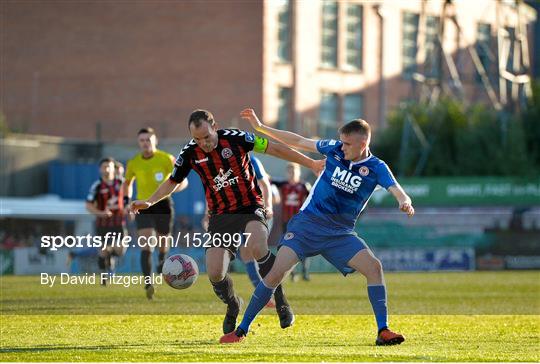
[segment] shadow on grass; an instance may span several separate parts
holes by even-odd
[[[104,350],[133,349],[147,347],[149,347],[153,344],[148,344],[119,344],[99,345],[81,346],[59,345],[44,345],[24,347],[4,347],[0,348],[0,354],[13,353],[25,353],[46,352],[63,351],[68,350],[83,351]],[[183,341],[174,342],[170,342],[165,345],[168,345],[178,347],[195,347],[198,345],[205,345],[218,344],[217,341],[211,340],[195,340],[187,342]]]

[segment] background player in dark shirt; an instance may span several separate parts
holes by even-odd
[[[308,195],[311,188],[311,184],[301,181],[301,174],[300,165],[293,163],[289,163],[287,166],[287,181],[272,181],[279,189],[281,199],[282,211],[281,215],[282,229],[284,234],[287,230],[287,225],[290,219],[300,211],[300,209]],[[301,261],[303,280],[310,281],[309,272],[310,258],[307,258]],[[291,274],[291,280],[296,281],[297,276],[294,270]]]
[[[112,158],[104,158],[99,162],[100,174],[100,179],[94,182],[91,187],[86,200],[86,209],[96,216],[96,235],[104,237],[108,232],[125,235],[127,234],[125,226],[124,211],[124,202],[122,185],[123,181],[115,176],[115,160]],[[101,272],[113,272],[115,263],[114,257],[122,256],[125,252],[125,248],[108,246],[104,249],[99,248],[98,261],[98,265]],[[102,280],[101,283],[106,285],[106,280]]]
[[[190,116],[188,124],[193,139],[184,147],[177,158],[175,166],[170,178],[166,181],[146,200],[135,201],[130,205],[133,211],[147,208],[169,195],[187,176],[192,169],[199,175],[205,189],[210,217],[208,231],[214,236],[219,238],[237,233],[247,233],[252,234],[246,243],[259,264],[260,274],[264,277],[272,267],[275,257],[268,249],[267,242],[268,234],[263,199],[249,156],[250,151],[268,154],[302,164],[318,172],[325,164],[321,161],[315,161],[281,144],[269,143],[267,139],[237,129],[219,129],[212,114],[205,110],[195,110]],[[234,292],[232,278],[227,274],[230,261],[235,258],[237,247],[231,246],[225,247],[218,244],[206,249],[206,260],[207,272],[215,293],[228,306],[223,325],[224,334],[234,331],[242,300]],[[276,308],[282,329],[291,326],[294,320],[294,316],[280,286],[275,291]]]

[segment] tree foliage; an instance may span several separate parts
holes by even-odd
[[[442,99],[434,105],[411,103],[405,105],[390,113],[388,127],[376,136],[373,149],[376,154],[389,163],[397,174],[404,176],[540,176],[540,89],[538,83],[526,109],[519,115],[512,115],[502,112],[498,113],[479,103],[468,107],[452,99]],[[422,143],[422,134],[427,142]],[[417,128],[415,133],[413,126],[415,123]]]

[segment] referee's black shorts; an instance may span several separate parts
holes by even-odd
[[[103,244],[105,244],[107,233],[111,233],[117,234],[109,237],[110,241],[107,241],[107,246],[106,244],[105,249],[103,245],[99,248],[110,253],[114,256],[123,256],[128,248],[118,243],[128,234],[127,228],[123,225],[119,225],[115,226],[108,227],[104,226],[96,226],[96,236],[101,236]]]
[[[140,210],[135,219],[138,230],[149,228],[155,229],[158,234],[163,235],[171,234],[173,224],[174,214],[173,204],[172,199],[168,198],[160,201],[149,208],[144,210]]]

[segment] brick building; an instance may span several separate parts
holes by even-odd
[[[22,132],[88,139],[119,140],[132,138],[139,127],[149,124],[155,126],[162,138],[183,138],[187,136],[186,119],[192,109],[200,107],[210,109],[223,124],[243,126],[236,116],[244,106],[253,106],[267,122],[312,135],[331,136],[340,122],[359,116],[371,121],[375,128],[383,126],[386,113],[414,94],[414,73],[418,72],[429,79],[449,71],[436,56],[435,47],[444,1],[357,1],[258,0],[202,1],[22,1],[6,0],[1,3],[2,29],[1,55],[2,93],[0,107],[11,130]],[[467,52],[468,45],[476,48],[494,86],[498,87],[496,51],[490,55],[489,50],[497,49],[496,35],[497,27],[511,30],[517,23],[517,8],[507,2],[454,0],[455,17],[463,30],[459,33],[449,20],[445,21],[443,47],[457,65],[467,100],[488,100]],[[535,12],[522,3],[520,7],[521,22],[530,23],[535,19]]]

